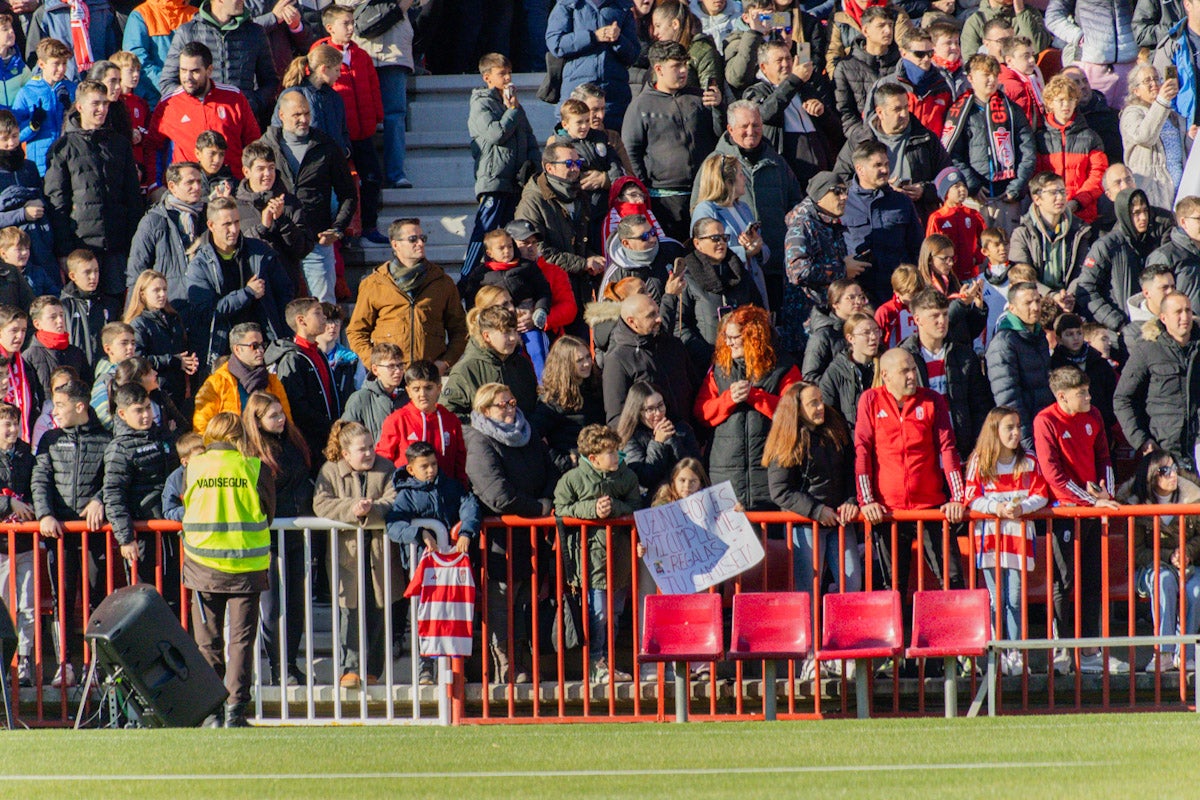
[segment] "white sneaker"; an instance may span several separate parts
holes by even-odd
[[[1065,649],[1054,649],[1053,665],[1054,671],[1057,675],[1067,676],[1072,673],[1074,666],[1074,660],[1070,652]]]
[[[808,682],[813,680],[816,675],[816,663],[810,655],[801,664],[796,678],[802,682]]]
[[[1195,668],[1195,659],[1191,652],[1187,655],[1186,663],[1181,665],[1180,653],[1178,651],[1174,654],[1172,662],[1174,669],[1190,673],[1194,672]],[[1190,652],[1191,648],[1187,648]]]
[[[648,663],[640,665],[640,678],[642,683],[656,683],[658,674],[656,663]],[[664,672],[664,683],[673,683],[675,679],[674,665],[670,662],[666,662]]]
[[[60,665],[52,681],[51,685],[57,688],[72,687],[76,685],[76,678],[72,663],[68,663]]]
[[[1102,650],[1089,655],[1081,653],[1080,660],[1080,671],[1084,674],[1102,674],[1105,670],[1105,658]],[[1107,670],[1110,675],[1123,675],[1129,673],[1129,665],[1114,655],[1110,654],[1107,658]]]
[[[854,681],[856,673],[856,661],[852,660],[842,661],[838,660],[822,662],[822,669],[828,677],[838,678],[844,676],[849,681]]]
[[[1026,659],[1024,651],[1014,649],[1007,651],[1004,655],[1004,659],[1002,665],[1003,674],[1008,676],[1019,677],[1024,674]]]

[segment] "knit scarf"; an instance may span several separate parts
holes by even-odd
[[[426,272],[426,263],[423,261],[411,267],[406,267],[400,264],[398,260],[393,258],[388,264],[389,275],[395,283],[398,289],[409,294]]]
[[[524,447],[529,441],[531,437],[530,425],[521,411],[517,408],[515,421],[511,424],[500,422],[484,415],[477,411],[471,411],[471,427],[481,434],[497,441],[506,446],[513,447]]]
[[[1011,180],[1016,174],[1016,157],[1009,103],[1001,91],[995,91],[987,102],[987,109],[983,111],[988,134],[990,182]],[[952,151],[956,142],[965,132],[970,114],[975,110],[976,100],[974,93],[968,92],[954,102],[946,116],[942,144],[948,152]]]
[[[38,330],[35,335],[39,342],[44,346],[49,349],[58,351],[65,350],[69,343],[69,333],[65,332],[61,333],[56,333],[48,331]]]
[[[4,397],[4,401],[15,406],[20,410],[21,438],[27,443],[30,439],[30,421],[33,415],[32,410],[32,397],[31,390],[24,360],[19,353],[9,354],[0,347],[0,353],[11,358],[8,380],[8,388]]]
[[[963,64],[961,57],[953,60],[947,59],[934,55],[932,58],[933,64],[938,67],[946,70],[952,73],[957,71]]]
[[[254,367],[249,366],[240,361],[237,357],[233,355],[227,362],[229,371],[243,388],[248,393],[265,390],[268,385],[268,370],[265,364]]]
[[[184,202],[167,191],[162,202],[167,209],[178,213],[182,229],[187,239],[185,248],[192,244],[199,232],[199,222],[206,208],[203,202],[194,204]]]
[[[93,65],[94,61],[90,39],[90,11],[85,0],[68,0],[71,38],[74,58],[80,74],[85,72]]]

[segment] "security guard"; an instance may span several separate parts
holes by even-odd
[[[269,558],[269,525],[274,513],[274,486],[269,471],[261,469],[260,459],[242,455],[239,449],[245,436],[240,418],[231,412],[217,413],[204,430],[205,453],[192,456],[185,470],[183,501],[185,509],[182,523],[185,557],[183,571],[183,584],[193,592],[192,620],[195,639],[206,661],[223,676],[229,695],[222,720],[225,727],[247,727],[246,708],[249,702],[256,633],[259,621],[259,594],[266,590]],[[225,664],[223,634],[228,614],[229,664]],[[218,727],[223,723],[219,713],[205,721],[207,726]]]

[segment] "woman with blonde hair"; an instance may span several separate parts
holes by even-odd
[[[176,407],[182,408],[189,390],[188,377],[197,373],[199,360],[195,353],[188,350],[186,333],[182,319],[169,302],[167,280],[164,274],[154,270],[143,270],[129,292],[124,321],[133,328],[139,354],[149,362],[158,373],[162,390],[168,394]]]
[[[324,132],[335,141],[343,153],[349,152],[350,142],[345,115],[345,105],[332,85],[340,78],[343,64],[343,54],[329,44],[321,44],[314,47],[307,55],[293,58],[282,78],[283,91],[278,102],[290,91],[300,92],[308,101],[311,111],[311,127]],[[277,124],[280,106],[277,102],[273,116]]]
[[[695,418],[713,429],[713,441],[709,459],[709,472],[713,482],[731,481],[738,500],[750,511],[773,509],[763,457],[766,440],[780,395],[788,386],[801,380],[800,370],[786,351],[775,349],[769,316],[764,309],[746,304],[726,315],[720,324],[711,369],[696,398],[694,412]]]
[[[1193,141],[1187,122],[1171,105],[1180,90],[1178,78],[1162,81],[1158,70],[1151,64],[1137,64],[1128,75],[1128,92],[1125,105],[1120,114],[1120,131],[1124,146],[1124,162],[1133,174],[1137,186],[1145,191],[1151,207],[1173,209],[1176,195]]]
[[[698,200],[691,217],[692,226],[705,217],[715,219],[723,224],[729,248],[748,268],[766,303],[767,289],[762,266],[772,256],[761,235],[761,222],[756,219],[754,212],[744,199],[747,192],[746,176],[738,159],[733,156],[714,153],[705,159],[701,167]]]

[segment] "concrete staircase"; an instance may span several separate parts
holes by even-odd
[[[477,75],[440,75],[415,77],[409,83],[409,100],[406,172],[413,185],[413,189],[384,189],[378,228],[386,233],[388,224],[397,217],[419,217],[429,238],[427,253],[429,259],[456,274],[461,264],[477,207],[473,191],[474,168],[467,125],[470,92],[483,84]],[[542,80],[542,74],[514,74],[513,82],[536,136],[543,141],[550,135],[557,121],[557,108],[536,99],[535,93]],[[390,257],[390,247],[363,242],[362,249],[346,250],[347,280],[353,291],[362,276]]]

